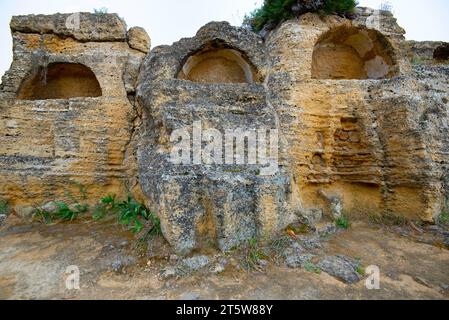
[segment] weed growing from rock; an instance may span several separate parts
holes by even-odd
[[[11,211],[10,207],[8,203],[9,202],[5,200],[0,198],[0,215],[9,215],[10,211]]]
[[[336,223],[337,227],[344,229],[348,229],[350,228],[350,224],[349,217],[346,215],[342,215],[341,217],[336,220]]]

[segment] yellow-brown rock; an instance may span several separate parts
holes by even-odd
[[[134,153],[130,144],[135,128],[138,111],[134,105],[133,89],[138,74],[129,75],[129,61],[135,59],[139,65],[144,54],[130,48],[126,41],[126,26],[116,15],[101,15],[94,17],[90,14],[79,14],[82,29],[70,31],[63,22],[71,15],[57,16],[35,16],[13,17],[11,27],[14,43],[14,60],[10,70],[3,76],[0,97],[0,197],[7,199],[19,213],[30,213],[30,208],[51,201],[65,199],[71,194],[80,198],[80,186],[86,187],[87,202],[93,204],[106,195],[113,194],[124,197],[138,185]],[[124,74],[129,81],[125,91]]]

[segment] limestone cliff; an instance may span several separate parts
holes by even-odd
[[[135,157],[131,142],[139,112],[134,104],[134,92],[141,61],[145,54],[143,46],[137,51],[128,44],[134,42],[133,37],[127,37],[126,24],[117,15],[80,13],[71,15],[45,15],[13,17],[11,23],[14,59],[10,70],[3,76],[0,94],[0,178],[0,196],[9,200],[19,214],[28,214],[34,205],[64,197],[69,192],[76,193],[80,185],[85,185],[89,201],[94,202],[111,192],[125,196],[128,191],[138,187]]]
[[[449,88],[449,69],[445,43],[422,43],[406,41],[403,30],[390,13],[359,7],[352,20],[336,16],[324,17],[308,13],[282,24],[263,36],[220,22],[207,23],[194,37],[148,51],[150,40],[142,28],[126,29],[125,23],[117,15],[89,14],[14,17],[11,26],[14,43],[14,62],[2,81],[0,96],[0,196],[9,200],[17,211],[29,211],[33,205],[63,197],[66,190],[81,184],[87,187],[88,197],[92,202],[109,193],[125,195],[131,191],[159,213],[165,237],[181,253],[205,244],[212,244],[226,250],[251,238],[269,236],[297,219],[313,224],[326,217],[335,218],[344,213],[361,217],[386,213],[432,222],[443,211],[449,197]],[[226,157],[220,144],[215,162],[204,164],[201,152],[199,159],[189,154],[184,164],[175,164],[171,157],[178,142],[172,134],[187,127],[188,144],[201,149],[204,143],[194,132],[197,125],[199,130],[219,137],[226,132],[243,128],[233,139],[248,139],[243,148],[245,152],[252,150],[251,132],[278,132],[276,155],[277,170],[270,175],[263,174],[266,163],[259,162],[260,148],[255,156],[232,157],[233,163],[218,161]]]

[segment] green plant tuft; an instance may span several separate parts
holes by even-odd
[[[116,214],[118,209],[118,205],[116,201],[116,196],[114,195],[108,195],[108,196],[102,199],[101,198],[100,204],[95,207],[93,211],[92,218],[92,219],[96,221],[100,220],[104,218],[109,214]]]
[[[55,212],[55,216],[62,221],[72,221],[76,219],[78,215],[76,211],[71,210],[68,205],[65,202],[59,201],[55,203],[57,208]]]
[[[8,201],[5,200],[0,198],[0,214],[5,215],[9,215],[11,210],[9,204],[8,205]]]
[[[303,267],[304,267],[305,270],[312,273],[321,274],[321,270],[318,266],[311,262],[306,262],[308,263],[305,263]]]
[[[325,0],[324,8],[324,12],[327,14],[344,14],[351,13],[358,3],[354,0]]]
[[[347,215],[342,215],[341,217],[336,220],[336,226],[343,229],[348,229],[350,227],[350,223],[349,218]]]
[[[53,215],[53,214],[39,207],[35,209],[33,217],[33,220],[44,224],[49,224],[53,223],[54,216]]]
[[[129,196],[127,200],[117,205],[118,219],[119,223],[127,227],[132,232],[135,234],[142,234],[140,238],[145,239],[151,237],[162,235],[161,224],[160,219],[154,214],[147,209],[143,204],[139,203]],[[112,203],[116,202],[114,200]]]
[[[445,226],[449,226],[449,212],[445,211],[443,212],[442,212],[439,218],[439,222],[440,224]]]
[[[259,261],[268,259],[268,255],[266,253],[265,248],[262,247],[259,242],[256,238],[253,238],[248,241],[246,245],[243,249],[243,268],[248,271],[260,270]]]

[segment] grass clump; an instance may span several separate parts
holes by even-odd
[[[353,12],[357,4],[357,0],[324,0],[320,3],[306,7],[300,7],[305,5],[301,0],[265,0],[263,5],[245,17],[243,25],[255,32],[261,31],[267,24],[273,28],[280,23],[289,19],[296,17],[301,14],[308,12],[316,12],[322,14],[334,14],[347,15]]]
[[[61,201],[59,201],[55,203],[57,208],[54,214],[54,216],[58,219],[62,221],[73,221],[81,214],[88,212],[89,208],[90,207],[86,204],[76,204],[72,206],[70,206],[66,203]]]
[[[257,239],[254,238],[249,240],[245,249],[244,253],[244,266],[246,270],[258,270],[259,268],[259,261],[267,259],[267,255],[264,249],[260,244]]]
[[[343,214],[343,215],[336,220],[336,226],[343,229],[349,229],[350,227],[350,223],[349,218],[348,216]]]
[[[11,211],[11,209],[8,203],[9,202],[1,198],[0,199],[0,215],[9,215]]]
[[[443,212],[442,212],[439,218],[439,223],[444,226],[449,226],[449,212],[445,211]]]
[[[321,274],[321,270],[318,266],[311,262],[308,262],[303,265],[305,266],[303,266],[306,271],[317,274]]]
[[[98,221],[104,218],[109,214],[116,212],[118,208],[118,206],[116,202],[116,196],[114,195],[109,195],[100,200],[100,204],[95,207],[92,214],[92,219],[96,221]]]
[[[53,223],[54,217],[53,213],[50,212],[40,207],[36,207],[34,212],[33,219],[35,221],[45,224],[49,224]]]
[[[101,200],[100,205],[96,206],[93,212],[92,218],[97,221],[102,219],[109,215],[116,215],[119,223],[135,234],[141,234],[141,238],[145,239],[149,237],[162,236],[161,224],[160,219],[153,213],[148,210],[144,204],[138,202],[129,195],[126,201],[118,202],[115,195],[109,195]]]

